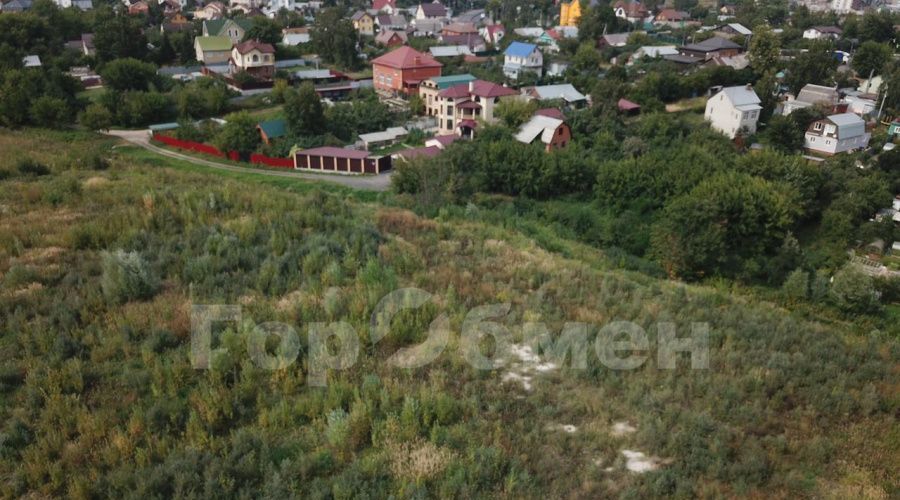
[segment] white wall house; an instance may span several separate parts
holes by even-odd
[[[842,34],[842,30],[839,28],[831,26],[815,26],[809,28],[804,31],[802,37],[805,39],[833,39],[835,40],[840,38]]]
[[[870,133],[866,132],[864,120],[854,113],[844,113],[829,116],[821,120],[817,120],[810,125],[805,135],[804,147],[810,152],[828,156],[867,147],[870,137]]]
[[[518,42],[514,42],[509,45],[504,53],[504,72],[506,76],[512,79],[517,79],[520,74],[526,71],[536,73],[539,77],[542,73],[543,67],[543,55],[537,45],[533,44]]]
[[[761,110],[760,99],[750,85],[724,88],[707,101],[704,118],[709,122],[712,128],[721,132],[733,140],[738,134],[747,135],[755,133],[758,119]]]

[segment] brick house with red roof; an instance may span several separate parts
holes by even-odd
[[[418,93],[418,87],[421,82],[430,78],[440,76],[443,65],[428,54],[420,52],[407,46],[403,46],[372,61],[373,69],[373,85],[376,91],[393,95],[400,94],[409,95]]]
[[[467,83],[458,84],[445,89],[438,93],[436,105],[440,111],[437,115],[439,134],[455,133],[462,137],[472,137],[479,120],[490,124],[495,120],[494,116],[497,105],[503,100],[516,99],[519,93],[515,90],[492,82],[480,80],[474,80]]]

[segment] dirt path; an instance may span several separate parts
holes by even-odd
[[[385,191],[389,189],[391,172],[377,175],[356,175],[322,174],[294,171],[280,171],[257,169],[237,166],[187,155],[171,150],[159,147],[151,143],[148,131],[144,130],[108,130],[107,134],[121,139],[161,155],[220,170],[268,176],[295,178],[319,182],[326,182],[340,185],[356,189],[372,191]]]

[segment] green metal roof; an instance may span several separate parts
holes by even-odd
[[[459,75],[451,75],[436,77],[429,79],[435,82],[439,90],[443,90],[452,86],[473,81],[477,78],[470,74],[461,74]]]
[[[253,24],[251,19],[243,18],[236,19],[227,19],[207,20],[203,22],[210,36],[218,36],[224,31],[225,27],[228,22],[233,22],[243,29],[245,31],[249,30]]]
[[[196,37],[196,44],[197,42],[203,51],[226,51],[232,48],[232,40],[226,36],[206,36],[204,37]]]
[[[272,139],[284,136],[287,132],[286,121],[282,119],[275,119],[273,120],[269,120],[259,123],[259,126],[270,140]]]

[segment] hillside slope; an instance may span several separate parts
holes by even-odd
[[[459,216],[428,220],[383,201],[357,201],[343,191],[331,193],[161,167],[87,135],[42,135],[32,132],[0,135],[4,180],[0,181],[0,358],[3,368],[0,377],[0,490],[3,496],[230,497],[299,495],[317,498],[448,497],[567,498],[695,496],[886,498],[900,493],[895,470],[899,462],[900,344],[874,335],[849,334],[840,324],[813,323],[769,304],[611,269],[601,252],[576,244],[578,260],[545,251],[521,233]],[[246,346],[251,324],[220,328],[210,370],[193,370],[190,357],[191,304],[241,304],[244,320],[286,322],[301,338],[298,359],[285,369],[271,371],[256,367]],[[476,307],[509,302],[509,313],[496,320],[507,327],[512,345],[499,369],[478,371],[463,359],[460,338],[466,315]],[[328,371],[325,387],[310,386],[308,324],[346,320],[360,333],[360,358],[351,368]],[[648,360],[635,370],[613,370],[601,364],[593,347],[597,328],[618,320],[634,322],[648,331]],[[526,347],[522,325],[542,321],[555,339],[568,321],[589,324],[585,370],[549,364],[549,354]],[[656,358],[657,322],[673,322],[681,338],[695,321],[709,324],[709,369],[692,371],[687,354],[679,356],[676,370],[661,369]],[[369,320],[381,297],[399,287],[416,287],[434,295],[429,305],[397,315],[385,339],[370,343]],[[434,362],[412,369],[393,368],[386,361],[397,349],[420,343],[431,320],[444,313],[451,331],[446,349]],[[22,164],[26,156],[49,166],[49,171]]]

